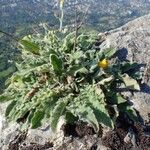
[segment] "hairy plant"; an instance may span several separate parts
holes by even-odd
[[[63,23],[64,13],[64,9],[63,9],[65,1],[66,0],[60,0],[60,5],[61,17],[59,18],[60,24],[60,31],[62,31]]]
[[[94,47],[96,35],[90,35],[81,34],[76,37],[75,32],[67,34],[57,33],[53,31],[47,31],[45,35],[27,36],[20,40],[20,47],[22,50],[22,62],[16,63],[17,71],[8,79],[6,83],[8,87],[0,97],[0,102],[10,101],[10,102],[6,110],[6,117],[11,121],[24,121],[24,127],[36,128],[42,125],[42,123],[49,121],[54,132],[55,131],[59,120],[62,115],[68,123],[73,123],[76,121],[81,120],[90,124],[91,124],[97,133],[99,130],[99,123],[110,127],[113,127],[116,120],[120,112],[126,113],[130,119],[134,120],[136,119],[136,115],[135,111],[118,89],[122,88],[126,88],[130,90],[141,90],[136,80],[140,77],[138,72],[136,72],[135,68],[139,64],[123,61],[122,63],[115,55],[118,50],[110,48],[103,50],[96,50]],[[74,41],[76,41],[76,46],[74,49]]]

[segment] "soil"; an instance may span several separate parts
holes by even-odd
[[[133,133],[135,134],[136,140],[132,142],[131,141],[125,142],[124,139],[126,136],[128,132],[128,131],[123,128],[116,128],[115,130],[108,132],[104,138],[102,138],[102,142],[104,146],[108,147],[112,150],[150,150],[150,136],[145,134],[144,132],[148,129],[146,128],[145,128],[140,124],[136,123],[133,127],[132,130],[133,128]],[[149,131],[146,131],[150,133],[150,129]]]
[[[118,120],[119,126],[116,127],[113,131],[109,131],[102,139],[102,144],[107,147],[108,147],[112,150],[150,150],[150,121],[146,122],[145,126],[138,122],[139,123],[132,123],[125,120],[123,117]],[[129,140],[125,141],[125,140],[128,134],[129,135],[131,136],[127,138]]]
[[[81,138],[87,135],[94,135],[95,133],[93,128],[89,126],[85,123],[81,122],[79,122],[75,124],[67,124],[62,126],[62,130],[64,131],[64,135],[66,136],[70,136],[77,137]]]
[[[19,150],[19,144],[23,142],[26,138],[26,133],[21,133],[15,137],[14,140],[9,143],[9,150]]]
[[[8,150],[45,150],[49,148],[52,148],[53,147],[53,143],[50,143],[48,142],[43,145],[38,144],[34,143],[30,143],[30,145],[28,146],[23,143],[26,138],[26,133],[21,133],[17,136],[16,136],[14,140],[9,143],[9,147]]]
[[[120,116],[117,121],[117,125],[114,130],[107,132],[105,136],[102,139],[102,144],[112,150],[150,150],[150,120],[145,123],[147,124],[143,125],[140,122],[136,123],[133,122],[127,118],[123,115],[120,115]],[[80,137],[78,138],[82,138],[85,136],[90,135],[94,135],[95,133],[92,127],[90,127],[85,123],[81,122],[76,124],[71,125],[71,124],[64,125],[62,129],[63,129],[65,136],[69,136],[71,135],[75,138]],[[92,150],[97,150],[98,145],[94,144],[91,149]],[[100,138],[102,135],[102,131],[98,133]],[[129,137],[126,136],[129,135]],[[125,140],[126,138],[126,142]]]

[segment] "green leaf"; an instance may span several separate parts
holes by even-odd
[[[49,48],[49,54],[51,54],[58,55],[58,52],[53,49],[54,48]]]
[[[53,110],[51,116],[50,120],[51,118],[51,122],[50,122],[52,130],[55,132],[57,127],[58,122],[61,116],[62,116],[67,104],[65,101],[64,102],[62,98],[60,101],[56,103],[56,105]]]
[[[138,119],[135,109],[131,107],[127,107],[126,110],[127,115],[133,120],[136,121],[138,121]]]
[[[80,69],[75,71],[74,75],[75,75],[76,77],[77,73],[86,74],[88,73],[88,70],[84,67],[80,68]]]
[[[67,123],[67,124],[71,124],[78,120],[78,118],[74,116],[71,112],[66,112],[65,119]]]
[[[12,73],[16,71],[16,67],[15,66],[11,66],[6,69],[0,72],[0,79],[6,78],[7,77],[12,74]]]
[[[106,108],[105,97],[103,91],[99,88],[101,87],[97,88],[99,87],[94,87],[90,86],[88,91],[85,92],[89,93],[88,95],[88,99],[92,108],[94,111],[96,117],[99,123],[101,123],[112,128],[113,127],[113,123],[110,117],[107,109]]]
[[[35,114],[36,109],[32,109],[31,111],[30,109],[30,112],[27,118],[26,124],[27,124],[31,123],[32,119]]]
[[[73,53],[72,52],[71,56],[73,60],[76,60],[84,56],[84,55],[83,51],[77,51]]]
[[[81,105],[83,106],[79,106],[79,110],[78,108],[76,113],[78,114],[80,120],[82,120],[86,122],[87,122],[92,125],[96,133],[97,132],[99,131],[99,124],[96,117],[95,112],[94,114],[93,109],[88,106]]]
[[[123,103],[119,105],[118,106],[119,110],[122,112],[126,113],[130,119],[132,119],[134,121],[138,121],[137,113],[136,113],[135,109],[128,104],[127,103]]]
[[[107,110],[105,107],[106,103],[105,105],[104,98],[105,98],[104,94],[101,89],[95,89],[95,87],[93,86],[87,85],[86,87],[80,90],[80,93],[76,99],[69,105],[68,109],[73,115],[77,116],[84,121],[84,120],[93,125],[95,131],[97,132],[99,129],[99,123],[101,123],[107,126],[112,127],[113,127],[113,123],[112,120],[111,120]]]
[[[30,102],[23,103],[24,102],[20,103],[22,102],[18,102],[16,105],[16,108],[13,108],[9,114],[8,117],[10,120],[14,120],[17,121],[19,119],[23,118],[30,110],[33,106],[34,105]]]
[[[6,102],[12,99],[13,97],[13,96],[6,93],[5,93],[1,95],[0,96],[0,103]]]
[[[37,72],[44,73],[49,71],[50,69],[49,70],[50,65],[48,62],[47,64],[43,64],[38,66],[29,68],[27,69],[23,69],[20,71],[20,75],[23,77],[26,75],[30,75],[31,77],[32,72]]]
[[[127,101],[122,95],[118,93],[118,94],[115,92],[111,92],[113,91],[106,93],[106,98],[109,103],[111,103],[111,105],[117,104],[115,105],[123,103]]]
[[[76,72],[79,72],[77,71],[83,68],[83,66],[81,65],[75,65],[71,67],[70,67],[67,72],[67,74],[72,75],[70,76],[74,76]]]
[[[63,67],[63,63],[61,59],[59,59],[56,55],[52,54],[50,56],[50,62],[52,66],[52,67],[56,74],[61,74],[62,72]]]
[[[136,63],[127,63],[123,64],[123,66],[121,68],[122,72],[124,73],[128,71],[137,67],[139,65]]]
[[[5,115],[7,118],[13,108],[16,106],[16,101],[13,100],[7,107],[5,113]]]
[[[131,90],[136,90],[140,91],[140,87],[137,81],[134,79],[130,77],[128,76],[130,75],[124,74],[122,77],[123,82],[125,83],[126,87],[127,88]]]
[[[6,84],[14,83],[18,85],[19,87],[23,87],[24,85],[23,80],[23,76],[19,75],[21,74],[14,73],[16,74],[13,74],[11,78],[8,80],[7,80]]]
[[[30,110],[30,112],[25,123],[21,126],[21,131],[28,131],[26,130],[30,127],[31,121],[34,115],[35,111],[35,109],[31,109],[33,110]]]
[[[109,115],[108,110],[107,110],[105,105],[104,104],[102,105],[103,104],[98,104],[96,101],[93,105],[93,109],[98,122],[103,124],[104,125],[108,127],[113,128],[113,126],[114,126],[112,121]]]
[[[77,37],[77,43],[80,48],[84,51],[89,49],[95,41],[94,37],[92,40],[91,37],[89,35],[81,34]]]
[[[20,41],[20,43],[23,47],[23,49],[37,55],[41,54],[39,52],[40,49],[38,45],[37,44],[27,40],[23,39]]]
[[[119,104],[123,103],[127,101],[125,98],[122,98],[124,97],[119,94],[116,94],[116,98],[117,104]]]
[[[81,97],[77,97],[79,98],[74,98],[76,99],[72,102],[71,103],[67,108],[67,110],[71,112],[74,116],[79,118],[79,120],[81,120],[85,122],[87,122],[92,125],[93,129],[94,127],[95,132],[98,132],[99,130],[99,124],[95,115],[92,108],[85,102],[87,101],[83,102],[83,96],[81,100]],[[67,120],[69,119],[67,118],[66,118]]]
[[[103,52],[106,58],[110,59],[110,58],[114,56],[114,55],[117,51],[117,49],[113,48],[110,47],[110,48],[105,49]]]
[[[114,76],[112,74],[110,77],[103,79],[97,83],[100,85],[105,85],[112,82],[114,80]]]
[[[36,112],[34,114],[33,118],[31,120],[31,128],[35,129],[36,128],[40,127],[42,123],[41,122],[44,117],[45,113],[44,110],[43,110],[39,108],[40,109],[37,108]]]
[[[75,38],[75,32],[72,32],[70,33],[64,38],[62,46],[62,50],[66,52],[71,52],[71,50],[73,50]]]
[[[48,119],[51,115],[51,113],[56,105],[56,103],[58,100],[58,96],[54,96],[54,94],[52,97],[45,99],[46,100],[41,102],[43,107],[45,108],[45,113],[47,118],[48,116]]]

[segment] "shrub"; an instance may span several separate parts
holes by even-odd
[[[94,48],[95,36],[82,34],[78,35],[76,41],[75,38],[75,31],[66,35],[52,31],[47,31],[46,35],[28,36],[24,37],[20,42],[20,47],[22,50],[22,62],[16,63],[17,71],[6,81],[8,87],[0,97],[1,102],[11,101],[6,110],[6,116],[8,120],[19,121],[24,120],[24,126],[34,128],[41,126],[43,122],[49,121],[54,132],[61,116],[65,116],[66,122],[71,123],[80,120],[87,122],[92,125],[96,132],[98,132],[100,123],[109,127],[113,127],[116,120],[120,112],[126,113],[132,120],[136,120],[136,114],[134,109],[130,105],[124,96],[116,90],[122,87],[132,90],[141,90],[136,80],[139,79],[138,72],[134,72],[134,68],[139,64],[125,61],[121,62],[116,55],[117,50],[110,48],[103,50],[97,50]]]

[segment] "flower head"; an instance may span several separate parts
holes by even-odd
[[[107,59],[104,59],[98,62],[98,67],[105,69],[107,69],[109,65],[109,63]]]
[[[64,1],[66,0],[60,0],[60,6],[62,9],[64,5]]]

